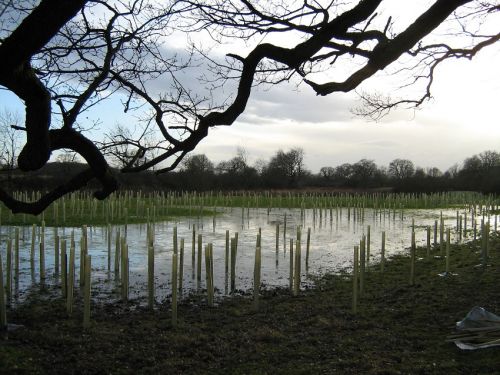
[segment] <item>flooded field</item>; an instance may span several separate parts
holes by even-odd
[[[329,209],[274,209],[252,208],[218,208],[216,216],[196,218],[183,217],[171,222],[161,222],[154,224],[155,284],[155,300],[160,303],[171,295],[171,279],[174,226],[179,240],[184,238],[183,279],[181,294],[204,293],[206,288],[204,247],[209,243],[213,243],[213,262],[215,295],[219,298],[229,293],[229,276],[226,272],[226,230],[232,238],[238,233],[235,279],[236,293],[249,293],[253,288],[253,274],[257,233],[261,230],[262,267],[261,282],[262,288],[288,287],[290,274],[289,240],[295,241],[298,227],[301,232],[301,289],[312,285],[311,277],[350,268],[352,261],[353,248],[370,230],[370,262],[377,262],[380,258],[382,231],[386,233],[386,258],[393,254],[407,251],[410,245],[412,225],[414,221],[417,245],[425,245],[427,238],[427,227],[431,227],[431,244],[440,240],[439,228],[434,241],[434,226],[442,215],[445,228],[451,228],[452,241],[458,241],[473,236],[471,220],[462,223],[462,229],[467,231],[463,239],[457,230],[457,210],[386,210],[337,208]],[[115,277],[114,268],[115,245],[117,233],[126,236],[129,252],[129,299],[137,299],[145,304],[147,295],[148,258],[146,225],[142,224],[111,226],[111,237],[108,236],[108,227],[88,227],[88,252],[92,259],[92,297],[95,303],[113,302],[120,299],[120,281]],[[76,245],[75,258],[75,286],[79,286],[80,242],[83,228],[45,228],[45,280],[40,279],[40,256],[38,244],[41,238],[40,227],[36,229],[36,244],[34,262],[30,261],[32,230],[31,225],[19,228],[19,273],[17,279],[15,273],[15,252],[12,244],[12,304],[21,303],[26,293],[44,287],[60,285],[60,273],[56,274],[54,237],[57,231],[59,238],[69,241],[73,231]],[[5,242],[7,237],[14,238],[14,227],[2,226],[1,231],[2,259],[7,259]],[[201,276],[197,278],[198,251],[197,236],[202,234]],[[310,249],[307,257],[307,233],[310,227]],[[496,217],[490,217],[491,225],[496,224]],[[196,239],[193,248],[193,229]],[[480,218],[475,224],[480,227]],[[108,255],[110,267],[108,271]]]

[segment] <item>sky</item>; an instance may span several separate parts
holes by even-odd
[[[196,151],[207,154],[212,160],[223,160],[239,146],[246,149],[251,161],[261,158],[268,159],[279,149],[287,150],[293,147],[300,147],[304,150],[306,166],[315,173],[323,166],[335,166],[345,163],[354,163],[364,158],[373,160],[380,166],[386,166],[396,158],[409,159],[422,168],[437,167],[443,172],[468,157],[486,150],[500,150],[500,42],[491,47],[484,49],[471,60],[449,60],[437,68],[432,89],[432,98],[416,110],[400,109],[376,122],[352,114],[352,109],[360,105],[356,95],[340,93],[319,98],[308,86],[292,87],[283,85],[272,87],[269,92],[253,92],[246,111],[231,127],[221,127],[211,131],[210,135],[200,144]],[[387,0],[379,10],[381,22],[385,22],[384,12],[393,16],[395,32],[404,28],[432,1],[404,2],[397,0]],[[368,91],[375,89],[391,93],[399,84],[390,81],[390,77],[382,72],[364,85]],[[489,32],[498,33],[498,23],[481,25]],[[450,25],[444,24],[436,31],[440,34],[448,33]],[[335,79],[345,78],[345,72],[340,71]],[[277,40],[282,46],[287,40]]]
[[[306,85],[297,86],[282,84],[263,90],[257,89],[253,91],[244,114],[230,127],[221,126],[210,130],[208,137],[201,142],[193,153],[204,153],[215,163],[235,156],[238,148],[245,148],[251,165],[260,159],[269,160],[279,149],[286,150],[297,147],[304,149],[306,167],[317,173],[322,166],[335,166],[345,163],[354,163],[363,158],[373,160],[380,166],[386,166],[395,158],[411,159],[417,167],[437,167],[444,172],[456,163],[460,164],[465,158],[486,150],[500,151],[500,54],[500,44],[481,51],[473,60],[457,60],[444,63],[438,69],[432,91],[434,97],[418,110],[397,110],[377,122],[353,115],[351,110],[360,104],[354,94],[335,94],[320,98]],[[106,127],[127,121],[116,98],[98,109],[102,132]],[[22,112],[21,102],[4,90],[0,90],[0,109],[13,108]],[[395,22],[403,24],[417,13],[417,6],[425,6],[424,2],[405,2],[405,12]],[[390,92],[389,78],[382,74],[367,84],[368,88],[382,88]],[[220,54],[236,49],[233,45],[225,45],[214,51]],[[387,7],[392,10],[402,6],[400,1],[390,0]],[[103,134],[95,130],[93,136],[98,138]],[[158,80],[156,86],[161,87],[165,82]],[[287,41],[277,40],[281,45]]]
[[[280,86],[272,88],[270,92],[259,92],[252,95],[246,113],[230,127],[220,127],[210,131],[209,135],[197,148],[195,152],[204,153],[212,160],[223,160],[236,153],[237,146],[246,148],[251,161],[261,158],[268,159],[279,149],[287,150],[293,147],[300,147],[304,150],[306,166],[315,173],[323,166],[335,166],[345,163],[354,163],[364,158],[374,160],[379,166],[386,166],[395,158],[411,159],[419,167],[436,167],[444,171],[468,157],[486,150],[500,150],[500,58],[500,48],[485,50],[473,60],[453,61],[440,67],[433,89],[433,98],[423,104],[420,110],[401,109],[376,122],[352,114],[351,109],[360,104],[353,95],[339,94],[319,98],[305,86],[298,93],[291,87]]]

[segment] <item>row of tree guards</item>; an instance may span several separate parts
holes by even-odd
[[[66,300],[66,309],[69,317],[73,314],[76,275],[75,255],[76,247],[74,231],[72,231],[69,241],[69,255],[67,239],[59,239],[58,229],[54,227],[54,278],[60,281],[62,295]],[[5,291],[0,296],[0,326],[6,328],[6,307],[12,299],[13,279],[16,284],[19,280],[19,253],[20,229],[15,227],[13,238],[8,238],[6,245],[6,257],[4,261],[0,251],[0,291]],[[112,249],[112,226],[107,225],[107,268],[119,283],[122,301],[127,301],[129,297],[129,262],[126,226],[121,233],[118,227],[115,232],[114,255]],[[197,289],[201,289],[202,277],[202,260],[204,256],[207,302],[211,308],[214,304],[214,275],[213,246],[210,242],[203,247],[203,239],[201,234],[197,234],[194,225],[192,229],[191,248],[192,278],[196,278]],[[83,326],[88,327],[90,323],[91,287],[92,278],[91,261],[88,246],[88,231],[86,225],[81,227],[79,266],[79,285],[83,299]],[[368,225],[359,245],[354,247],[353,264],[353,312],[357,311],[358,302],[364,291],[366,270],[369,265],[371,248],[371,231]],[[172,325],[177,325],[177,303],[183,291],[185,252],[185,242],[182,237],[178,242],[176,226],[173,231],[173,244],[171,278],[172,291],[171,298]],[[430,256],[431,248],[440,249],[440,257],[445,259],[445,274],[449,274],[449,250],[451,238],[451,229],[445,227],[442,215],[439,220],[434,221],[434,227],[428,226],[426,230],[426,241],[427,255]],[[292,295],[298,295],[301,287],[302,245],[302,228],[296,226],[296,239],[290,239],[289,252],[289,287]],[[236,289],[236,263],[238,247],[238,231],[232,238],[227,230],[225,236],[225,293],[234,293]],[[35,264],[35,251],[39,251],[39,268],[40,284],[43,288],[46,279],[45,260],[45,224],[42,220],[40,231],[34,223],[31,232],[30,266],[33,271]],[[154,223],[148,223],[146,229],[148,284],[148,306],[153,310],[155,303],[155,258],[154,254],[155,240]],[[260,227],[256,239],[253,284],[253,297],[255,308],[258,309],[261,284],[261,232]],[[491,224],[483,218],[481,222],[482,264],[486,264],[489,250],[488,235]],[[415,225],[413,220],[411,236],[409,279],[410,285],[414,285],[415,275]],[[457,231],[461,240],[462,232],[467,233],[467,217],[463,218],[457,211]],[[384,273],[385,259],[385,232],[381,232],[380,271]],[[311,228],[307,228],[305,266],[308,270],[311,238]],[[279,251],[280,234],[280,225],[276,223],[276,255]],[[285,241],[287,228],[286,214],[281,233]],[[472,233],[476,239],[476,224]],[[433,242],[431,246],[431,236],[433,232]],[[495,232],[497,223],[495,214]],[[4,264],[5,261],[5,282],[4,277]]]
[[[66,309],[68,316],[73,315],[75,283],[75,248],[74,231],[71,231],[69,258],[67,252],[67,242],[56,235],[54,245],[54,275],[60,282],[62,295],[66,300]],[[79,285],[83,294],[83,326],[88,327],[90,323],[91,283],[91,255],[89,255],[87,226],[83,226],[80,244]],[[177,310],[178,294],[183,292],[184,239],[180,238],[180,247],[177,238],[177,227],[173,229],[173,247],[171,276],[172,294],[171,298],[172,324],[177,325]],[[0,281],[0,290],[5,291],[5,295],[1,292],[1,305],[2,327],[6,327],[6,306],[12,298],[12,279],[19,281],[19,228],[15,228],[15,258],[14,274],[12,270],[12,239],[7,240],[7,256],[6,267],[7,273],[5,287],[3,281],[3,273]],[[129,268],[128,245],[125,237],[120,235],[120,229],[117,229],[114,257],[114,278],[120,281],[121,300],[127,301],[129,296]],[[294,239],[290,239],[290,288],[295,296],[300,291],[301,266],[301,229],[297,226],[297,236],[295,254],[293,248]],[[226,288],[228,283],[228,274],[230,274],[230,292],[234,293],[236,289],[236,264],[238,241],[237,231],[232,239],[226,230],[225,267]],[[154,246],[154,224],[148,223],[147,228],[148,262],[148,306],[153,310],[155,298],[154,271],[155,267]],[[213,245],[209,242],[204,249],[207,301],[211,308],[214,304]],[[202,234],[197,235],[193,226],[192,239],[192,268],[194,273],[196,262],[196,276],[198,289],[200,288],[202,271]],[[254,307],[258,308],[261,280],[261,232],[260,227],[256,242],[254,274]],[[44,285],[46,276],[45,269],[45,227],[43,223],[39,240],[40,257],[39,267],[40,285]],[[112,262],[111,241],[111,227],[108,227],[108,271],[110,271]],[[36,225],[32,226],[32,250],[36,242]],[[307,234],[307,254],[309,254],[311,231],[309,227]],[[34,267],[34,251],[30,255],[31,267]],[[4,270],[0,252],[0,271]],[[276,250],[279,251],[279,243],[277,238]],[[278,239],[279,231],[279,224],[276,229]],[[196,252],[196,243],[198,247]]]
[[[365,288],[365,276],[369,265],[370,255],[370,227],[368,226],[366,235],[363,235],[358,245],[354,246],[353,261],[353,271],[352,278],[353,282],[352,303],[352,309],[353,313],[357,313],[359,300],[363,295]],[[441,217],[439,248],[437,245],[437,221],[435,221],[434,230],[434,238],[433,245],[431,245],[431,226],[426,226],[426,257],[431,256],[431,249],[439,249],[440,253],[433,257],[445,260],[444,272],[440,276],[447,276],[452,275],[450,268],[450,258],[451,228],[445,228]],[[481,266],[486,267],[489,256],[489,243],[490,223],[481,221]],[[415,226],[413,221],[411,232],[411,240],[409,256],[409,285],[413,286],[415,284],[416,262],[416,253]],[[384,273],[385,265],[385,231],[381,233],[380,268],[380,272]],[[443,242],[443,234],[446,229],[446,237]]]
[[[5,223],[25,224],[34,219],[40,223],[48,220],[53,227],[66,223],[68,219],[85,223],[97,221],[104,223],[114,223],[117,219],[125,223],[130,219],[152,221],[166,217],[180,208],[189,216],[207,214],[209,210],[216,215],[217,207],[268,208],[268,210],[286,208],[316,209],[320,220],[323,214],[326,221],[327,209],[332,216],[332,209],[347,208],[360,220],[364,219],[364,208],[371,208],[379,212],[392,211],[394,219],[397,211],[402,213],[403,209],[428,208],[464,207],[469,211],[480,214],[485,210],[498,209],[498,198],[470,192],[436,193],[430,194],[385,194],[379,193],[359,195],[346,193],[292,193],[282,194],[242,192],[208,192],[204,193],[188,192],[154,192],[147,194],[140,192],[124,191],[112,195],[104,201],[98,201],[89,193],[77,192],[54,202],[42,214],[35,218],[25,214],[14,214],[0,205],[0,227],[3,219]],[[41,197],[41,192],[15,192],[14,197],[24,201],[33,201]]]

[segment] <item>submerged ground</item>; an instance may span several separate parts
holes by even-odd
[[[462,319],[473,306],[480,306],[500,315],[500,239],[494,234],[490,243],[490,258],[486,267],[478,266],[481,262],[479,242],[452,246],[450,270],[457,275],[445,277],[438,276],[445,268],[444,259],[434,257],[440,251],[433,251],[430,257],[426,257],[425,250],[419,248],[415,285],[409,286],[409,258],[396,256],[387,263],[383,275],[375,265],[367,277],[366,288],[356,315],[352,313],[352,283],[348,275],[326,276],[317,281],[317,287],[293,297],[285,290],[269,292],[261,298],[259,310],[255,310],[250,297],[238,297],[224,301],[217,307],[209,308],[204,297],[187,299],[179,308],[179,326],[174,329],[170,324],[170,305],[158,305],[152,313],[134,303],[108,305],[93,309],[91,328],[82,330],[82,310],[80,304],[71,318],[67,318],[63,300],[46,301],[39,295],[32,295],[26,304],[8,313],[8,321],[23,326],[2,336],[0,340],[0,374],[33,373],[62,374],[77,373],[100,374],[104,373],[123,374],[149,373],[154,374],[310,374],[315,373],[334,374],[500,374],[500,347],[464,352],[445,339],[454,332],[455,322]]]

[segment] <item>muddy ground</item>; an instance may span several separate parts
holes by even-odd
[[[301,374],[500,374],[500,347],[471,351],[462,351],[445,339],[454,332],[455,322],[462,319],[473,306],[481,306],[500,316],[500,240],[493,235],[490,245],[490,258],[486,267],[480,266],[480,242],[452,246],[451,271],[457,275],[441,277],[445,264],[444,259],[435,257],[440,251],[433,251],[430,257],[426,257],[425,250],[419,249],[415,285],[409,285],[409,258],[399,255],[387,263],[383,275],[376,265],[367,275],[365,291],[356,314],[352,312],[352,283],[348,275],[326,276],[317,281],[317,286],[294,297],[286,290],[267,292],[261,297],[259,309],[255,309],[250,296],[241,296],[223,301],[216,307],[208,308],[204,295],[187,299],[179,306],[179,325],[172,328],[170,304],[157,305],[151,312],[135,301],[93,307],[91,327],[85,331],[82,327],[82,308],[79,300],[72,317],[67,317],[63,299],[48,300],[42,295],[34,292],[23,306],[8,311],[8,322],[23,326],[3,334],[0,340],[0,374]]]

